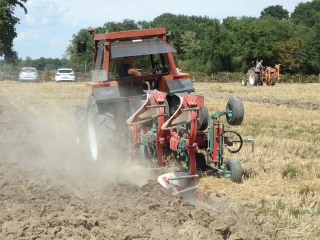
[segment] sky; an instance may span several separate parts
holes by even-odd
[[[151,21],[158,16],[164,13],[180,14],[189,16],[193,15],[198,16],[205,16],[222,20],[227,17],[232,16],[240,17],[244,16],[259,17],[262,10],[269,6],[276,5],[280,5],[291,13],[293,12],[298,3],[308,1],[296,0],[272,0],[264,1],[242,0],[196,0],[198,1],[186,0],[182,1],[178,0],[147,1],[135,0],[91,0],[87,1],[83,0],[29,0],[25,5],[28,11],[27,15],[19,6],[15,10],[15,15],[20,19],[20,23],[15,27],[18,35],[14,40],[14,50],[18,52],[18,57],[24,59],[29,56],[33,59],[37,59],[41,57],[50,58],[62,58],[73,34],[77,34],[80,29],[91,27],[99,27],[108,21],[120,22],[124,19],[131,19],[137,22],[141,20]]]

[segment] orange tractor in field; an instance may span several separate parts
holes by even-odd
[[[266,67],[264,71],[261,72],[260,69],[253,67],[248,70],[247,74],[243,78],[241,82],[243,86],[246,86],[249,81],[249,85],[254,86],[262,86],[264,82],[265,84],[269,86],[274,86],[280,79],[280,64],[275,64],[274,68],[270,67]]]
[[[225,110],[210,115],[205,105],[203,96],[192,94],[195,90],[189,74],[180,72],[173,55],[176,51],[168,42],[166,29],[162,28],[93,34],[93,29],[89,28],[94,43],[92,80],[85,84],[92,89],[87,105],[76,106],[77,137],[79,148],[88,152],[92,162],[104,162],[113,161],[122,162],[121,159],[129,159],[139,164],[148,160],[149,166],[156,165],[151,169],[165,169],[166,163],[166,156],[174,156],[181,170],[160,175],[158,180],[161,185],[169,189],[175,194],[197,190],[198,171],[209,172],[230,178],[233,182],[241,182],[242,176],[242,168],[239,160],[234,159],[224,160],[224,148],[233,153],[240,151],[244,142],[253,142],[249,139],[243,139],[239,133],[226,129],[220,117],[225,116],[227,122],[231,125],[238,125],[242,123],[244,116],[244,107],[240,99],[236,98],[229,99]],[[129,59],[135,61],[135,69],[139,69],[140,74],[124,76],[120,75],[123,63]],[[83,53],[87,49],[85,41],[78,42],[78,51]]]

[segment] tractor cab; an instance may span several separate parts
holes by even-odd
[[[176,51],[167,41],[168,34],[164,28],[157,28],[155,29],[135,30],[122,32],[118,32],[98,34],[93,35],[93,30],[90,28],[94,44],[94,51],[92,75],[92,81],[87,83],[88,86],[93,87],[98,86],[113,87],[114,92],[119,98],[140,95],[146,90],[156,90],[166,92],[170,95],[181,92],[193,92],[194,88],[189,74],[182,74],[177,66],[173,55]],[[133,75],[121,76],[119,72],[121,65],[125,64],[125,58],[130,58],[135,59],[130,67],[139,71],[140,75]],[[179,80],[174,82],[171,80]],[[156,68],[156,71],[151,71]]]

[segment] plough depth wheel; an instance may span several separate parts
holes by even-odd
[[[229,176],[231,180],[232,181],[237,183],[241,183],[242,179],[242,177],[243,173],[240,161],[236,159],[229,159],[231,160],[227,160],[224,167],[224,171],[227,172],[226,175],[230,175]]]
[[[239,125],[242,123],[244,116],[244,108],[243,104],[241,100],[237,98],[233,98],[228,100],[226,108],[227,113],[226,116],[227,122],[231,125]]]

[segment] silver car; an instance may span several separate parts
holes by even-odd
[[[30,67],[23,67],[20,72],[19,77],[19,82],[24,81],[29,81],[38,82],[39,80],[39,78],[36,68]]]

